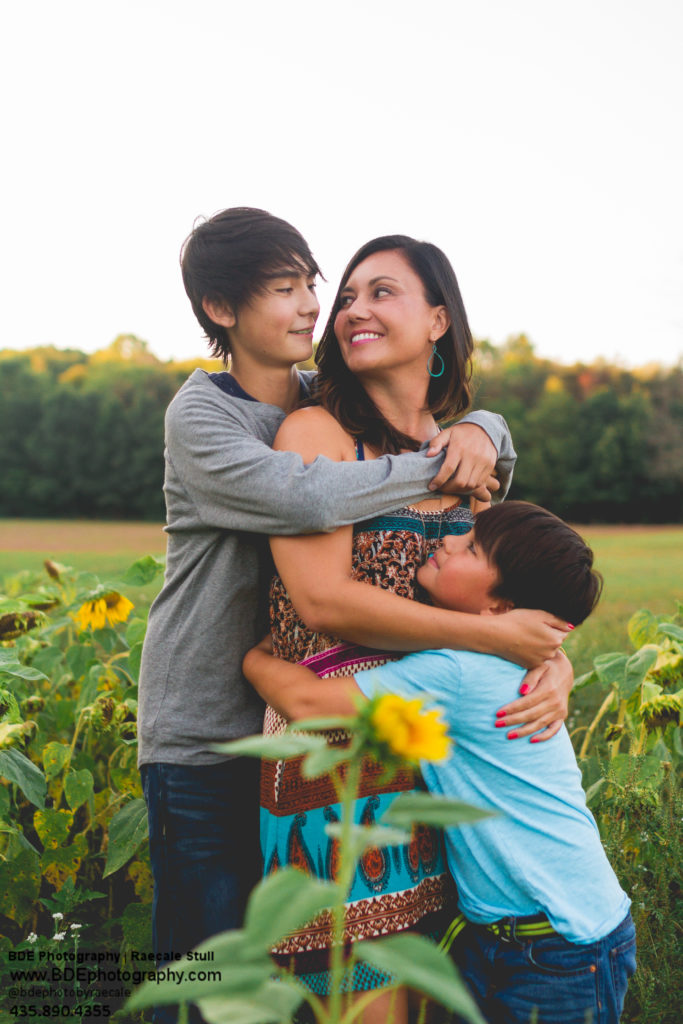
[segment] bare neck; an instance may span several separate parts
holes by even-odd
[[[233,356],[229,368],[231,374],[237,381],[241,388],[258,401],[277,406],[287,413],[291,412],[300,400],[300,380],[296,366],[286,367],[263,367],[251,362]]]
[[[438,432],[438,427],[432,415],[426,407],[426,387],[416,386],[414,380],[375,380],[363,381],[364,388],[387,421],[396,429],[420,442],[432,440]]]

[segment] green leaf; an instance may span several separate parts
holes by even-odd
[[[139,559],[130,566],[121,578],[121,582],[128,585],[137,587],[145,585],[154,580],[160,573],[164,571],[164,562],[152,556],[148,555]]]
[[[68,745],[52,741],[44,747],[42,755],[44,769],[47,778],[51,779],[55,777],[59,774],[70,759],[71,751]]]
[[[185,971],[185,980],[190,970],[196,971],[197,964],[186,959],[162,965],[157,977],[162,980],[145,982],[132,996],[126,1006],[128,1010],[139,1009],[156,1004],[161,1005],[177,1004],[182,1001],[195,1002],[201,998],[222,997],[229,995],[249,999],[258,994],[262,987],[270,982],[273,971],[272,961],[264,954],[258,961],[244,962],[237,953],[243,940],[243,931],[226,933],[232,940],[232,956],[228,958],[220,955],[219,940],[224,939],[226,934],[199,946],[198,951],[210,950],[216,956],[210,967],[220,976],[215,981],[184,980],[178,985],[177,979],[181,971]]]
[[[70,808],[74,811],[84,803],[92,798],[94,791],[94,781],[91,772],[87,769],[83,769],[79,771],[71,771],[66,777],[64,781],[64,790],[66,798]]]
[[[30,681],[46,680],[47,676],[36,668],[21,664],[15,658],[14,662],[3,662],[0,666],[0,671],[9,675],[15,677]]]
[[[673,623],[662,623],[659,627],[659,632],[673,640],[680,642],[683,642],[683,628]]]
[[[245,950],[266,953],[279,939],[313,919],[323,910],[332,906],[339,897],[339,891],[336,885],[319,881],[294,868],[285,868],[270,875],[258,884],[250,896],[246,913],[244,931]]]
[[[629,639],[636,650],[649,643],[654,643],[659,625],[657,617],[651,612],[645,609],[641,609],[634,613],[630,619],[627,627]]]
[[[599,655],[594,660],[594,666],[600,680],[604,685],[617,685],[623,681],[628,656],[618,652]]]
[[[0,913],[21,925],[31,916],[40,890],[41,874],[38,854],[30,849],[22,848],[13,860],[0,860]]]
[[[133,645],[128,656],[127,667],[128,672],[132,679],[137,682],[139,674],[143,646],[143,642],[139,641]]]
[[[577,678],[574,683],[572,688],[572,692],[579,690],[587,686],[595,683],[599,681],[599,677],[596,671],[594,669]]]
[[[399,846],[410,842],[410,833],[402,829],[391,828],[378,824],[368,826],[358,825],[351,825],[349,843],[353,857],[358,858],[366,849],[374,847]],[[343,827],[341,823],[333,822],[325,825],[325,834],[336,839],[341,839],[343,835]]]
[[[66,665],[74,680],[78,680],[82,678],[90,667],[96,660],[96,655],[94,647],[89,644],[85,643],[83,644],[75,644],[67,650],[65,661]]]
[[[68,838],[70,828],[73,824],[73,813],[64,809],[45,808],[36,810],[33,819],[35,829],[44,847],[52,850],[65,844]]]
[[[135,617],[131,620],[126,628],[125,637],[126,641],[131,649],[135,644],[140,643],[144,640],[147,626],[147,622],[143,619]]]
[[[152,917],[149,904],[142,904],[133,902],[127,905],[121,917],[121,923],[124,947],[130,950],[148,950],[152,948]]]
[[[646,675],[656,662],[659,652],[658,648],[653,645],[646,645],[629,658],[626,664],[626,669],[623,681],[618,685],[621,698],[629,698],[642,683]]]
[[[209,1024],[289,1024],[303,998],[301,990],[295,983],[288,983],[284,981],[270,981],[265,984],[255,993],[247,998],[219,996],[202,998],[197,1002],[203,1017]]]
[[[297,721],[295,730],[312,731],[351,730],[356,720],[355,716],[325,716]]]
[[[425,937],[415,934],[402,934],[355,944],[354,951],[356,957],[368,961],[376,967],[393,975],[399,983],[415,989],[430,997],[472,1024],[486,1024],[473,999],[466,988],[450,958]]]
[[[303,755],[327,746],[325,738],[317,735],[284,733],[277,736],[256,735],[225,743],[212,745],[213,751],[239,756],[261,757],[273,760],[284,759]]]
[[[301,767],[302,775],[306,778],[312,779],[330,772],[340,764],[349,761],[351,756],[349,748],[329,745],[325,745],[307,755]]]
[[[111,821],[109,828],[109,841],[106,864],[103,877],[108,877],[124,865],[133,855],[141,843],[148,837],[148,825],[146,805],[144,799],[139,798],[131,801],[115,814]]]
[[[462,802],[420,792],[402,794],[397,797],[382,817],[381,821],[394,825],[409,827],[415,822],[441,827],[472,823],[495,815],[495,812],[474,807]]]
[[[0,751],[0,777],[4,778],[17,785],[31,803],[39,808],[44,807],[47,789],[46,779],[40,769],[22,753],[13,749]]]
[[[606,777],[601,777],[586,790],[586,802],[589,807],[590,804],[607,782]]]

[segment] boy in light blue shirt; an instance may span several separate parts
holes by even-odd
[[[491,734],[498,707],[517,693],[524,670],[495,656],[448,650],[424,651],[346,679],[321,680],[308,669],[266,658],[264,646],[247,654],[244,671],[263,696],[289,719],[352,711],[358,691],[367,697],[389,692],[439,705],[454,743],[447,760],[421,765],[429,791],[495,811],[497,815],[475,825],[446,829],[448,865],[458,887],[460,914],[451,927],[449,939],[462,930],[456,947],[459,966],[486,1019],[497,1024],[528,1024],[536,1011],[538,1024],[611,1024],[620,1020],[628,979],[635,969],[635,937],[629,903],[605,855],[595,821],[587,807],[580,774],[566,728],[546,743],[510,744],[503,728]],[[494,615],[515,607],[542,608],[575,624],[582,622],[597,604],[602,581],[592,567],[593,554],[579,535],[547,510],[522,502],[508,502],[480,513],[470,534],[446,537],[441,547],[419,570],[417,579],[435,606]]]

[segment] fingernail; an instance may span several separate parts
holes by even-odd
[[[571,631],[575,629],[575,626],[569,623],[567,623],[567,628]]]
[[[513,740],[519,737],[517,732],[512,732],[510,733],[509,733],[507,738],[510,740]]]
[[[504,710],[498,710],[496,713],[496,717],[499,718],[504,717],[506,713]]]
[[[521,695],[525,695],[528,691],[529,690],[529,686],[528,684],[524,684],[520,687],[520,691],[519,691]]]
[[[497,721],[496,720],[495,727],[498,728],[505,727],[506,725],[505,719],[501,719]]]
[[[435,484],[431,483],[427,486],[430,491],[435,490],[437,489]]]
[[[536,743],[540,742],[540,739],[536,737],[532,737],[530,741],[532,743]]]

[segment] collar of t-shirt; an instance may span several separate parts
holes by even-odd
[[[210,378],[214,384],[227,394],[248,401],[259,401],[244,390],[239,384],[232,374],[226,371],[209,373]],[[308,397],[309,393],[305,378],[299,373],[300,398],[303,400]]]

